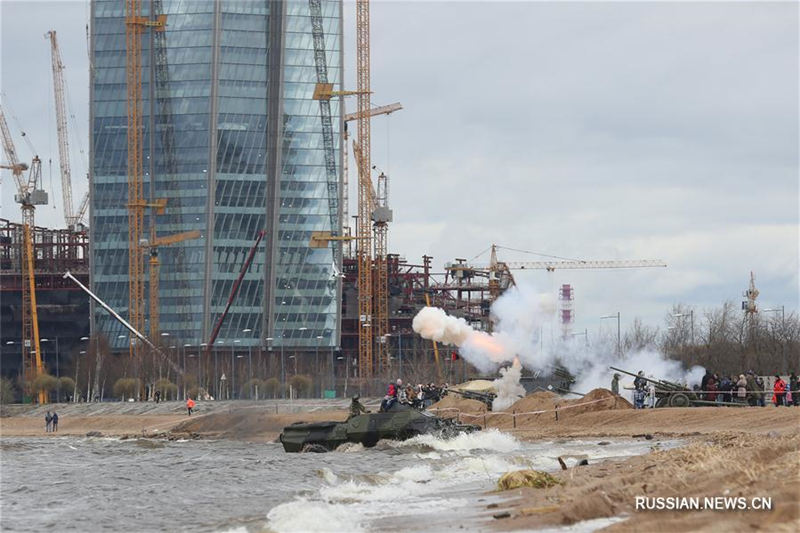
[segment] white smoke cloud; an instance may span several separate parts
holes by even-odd
[[[501,368],[499,372],[501,377],[497,379],[493,382],[497,395],[492,404],[492,411],[498,411],[505,410],[521,398],[525,396],[525,389],[520,383],[522,368],[520,361],[515,358],[511,367]]]
[[[412,329],[424,338],[459,347],[459,352],[465,360],[484,373],[494,372],[503,363],[517,360],[528,370],[549,373],[556,363],[565,367],[578,379],[572,389],[583,393],[598,387],[609,388],[613,372],[608,366],[615,366],[634,372],[644,370],[646,375],[691,385],[699,381],[705,370],[697,365],[687,371],[679,362],[667,359],[653,348],[627,354],[622,359],[608,349],[587,347],[574,339],[546,341],[545,331],[551,331],[555,317],[556,301],[554,295],[537,293],[531,286],[519,286],[507,290],[493,305],[491,311],[496,330],[491,333],[475,330],[464,319],[447,315],[441,308],[424,307],[413,319]],[[519,373],[509,370],[501,371],[502,387],[515,374],[519,384]]]

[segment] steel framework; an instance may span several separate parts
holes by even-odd
[[[370,35],[369,0],[357,0],[356,5],[357,89],[358,114],[358,139],[361,150],[360,164],[358,166],[359,180],[358,195],[358,206],[359,218],[357,224],[358,250],[357,254],[358,268],[359,349],[358,354],[359,377],[370,378],[373,372],[372,293],[372,239],[370,223],[372,212],[370,169],[371,165],[370,108]]]

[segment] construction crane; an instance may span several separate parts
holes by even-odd
[[[390,365],[389,353],[387,347],[387,336],[389,332],[388,313],[388,264],[387,260],[388,248],[388,223],[392,221],[393,214],[388,205],[388,178],[382,171],[377,180],[377,197],[372,213],[374,245],[375,276],[376,275],[374,291],[375,299],[374,303],[375,311],[375,335],[378,340],[378,351],[377,355],[379,367],[388,370]]]
[[[163,31],[166,25],[166,15],[160,15],[155,20],[142,16],[141,0],[126,0],[125,22],[126,27],[127,152],[129,235],[128,239],[129,315],[130,322],[137,331],[144,330],[144,258],[140,241],[142,237],[145,208],[154,206],[163,213],[163,203],[150,204],[145,201],[143,195],[142,92],[142,73],[141,40],[145,28],[152,28],[156,31]],[[139,364],[142,344],[132,340],[129,348],[130,356]]]
[[[660,260],[569,260],[522,262],[505,262],[497,260],[497,248],[501,247],[492,243],[490,261],[488,266],[474,266],[463,262],[447,265],[446,269],[452,274],[455,279],[468,279],[474,276],[488,277],[488,286],[491,303],[498,298],[503,290],[515,284],[511,270],[545,270],[550,272],[563,269],[608,269],[631,268],[666,267],[666,263]]]
[[[332,225],[331,234],[324,235],[320,232],[312,236],[312,243],[322,244],[332,241],[358,240],[357,263],[358,267],[359,361],[359,377],[370,378],[373,372],[373,343],[372,321],[373,299],[372,254],[373,250],[372,231],[369,222],[372,218],[372,197],[374,193],[370,177],[371,163],[371,146],[370,123],[371,112],[370,95],[370,57],[369,0],[356,0],[357,91],[333,91],[333,85],[327,81],[327,68],[324,62],[324,36],[322,30],[321,8],[318,0],[309,0],[318,80],[312,99],[328,102],[332,96],[357,95],[358,101],[357,119],[358,123],[358,139],[361,149],[361,156],[358,164],[359,182],[358,206],[359,222],[355,238],[332,235],[338,229]],[[335,161],[332,157],[333,151],[332,135],[325,138],[325,123],[326,107],[321,103],[324,140],[326,147],[326,171],[329,187],[329,199],[333,196],[329,161],[333,163],[333,170],[335,174]]]
[[[328,201],[330,226],[332,235],[336,235],[339,231],[339,180],[336,163],[333,128],[331,115],[330,98],[332,84],[328,84],[328,77],[321,0],[309,0],[309,7],[312,30],[317,83],[315,90],[319,101],[322,130],[324,159],[325,163]],[[333,263],[338,265],[341,254],[341,246],[334,246]],[[326,97],[321,97],[318,88],[326,87]]]
[[[349,135],[347,123],[358,119],[362,115],[358,112],[345,114],[344,119],[344,128],[343,132],[344,144],[342,191],[342,209],[343,231],[345,235],[350,235],[349,218],[349,181],[348,152],[348,145]],[[399,102],[371,108],[369,113],[370,117],[382,115],[388,115],[403,108]],[[351,251],[349,256],[353,255]]]
[[[62,61],[55,30],[51,30],[45,34],[45,38],[49,39],[51,47],[51,62],[53,79],[58,144],[64,216],[68,228],[75,230],[82,222],[88,207],[88,190],[83,198],[77,212],[73,211],[72,194],[72,186],[69,149],[67,115],[65,101],[65,83],[63,74],[64,66]]]
[[[153,232],[150,240],[146,244],[142,243],[142,248],[149,248],[150,252],[149,267],[149,310],[150,328],[149,330],[150,338],[157,342],[160,336],[159,288],[160,262],[158,255],[158,247],[174,244],[188,240],[196,239],[202,236],[201,232],[196,230],[175,234],[155,238],[153,225]]]
[[[39,332],[36,296],[34,244],[33,232],[35,225],[35,206],[48,203],[47,193],[41,189],[41,162],[38,156],[34,155],[31,166],[19,161],[3,111],[0,108],[0,131],[7,164],[0,165],[0,168],[10,169],[17,187],[16,202],[20,204],[23,224],[21,268],[22,274],[22,357],[24,394],[29,397],[32,392],[32,384],[35,378],[44,371]],[[47,403],[48,398],[44,391],[38,391],[38,400],[40,404]],[[29,169],[28,179],[24,179],[23,172]]]
[[[369,222],[371,218],[371,188],[366,185],[371,185],[370,172],[371,168],[370,95],[370,31],[369,0],[356,0],[357,91],[358,139],[361,150],[360,163],[358,167],[359,178],[358,197],[359,222],[357,226],[358,248],[357,255],[358,285],[359,377],[363,379],[371,378],[373,370],[373,351],[372,312],[373,307],[372,280],[372,253],[371,230]]]

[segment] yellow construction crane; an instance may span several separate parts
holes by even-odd
[[[15,201],[21,205],[23,230],[21,263],[22,269],[22,358],[24,395],[30,397],[32,393],[31,387],[35,378],[44,371],[39,333],[35,281],[35,252],[34,248],[35,206],[48,204],[47,193],[41,189],[41,162],[38,156],[34,155],[27,181],[22,173],[30,167],[19,161],[3,111],[0,108],[0,131],[7,163],[0,167],[11,170],[17,189]],[[38,391],[38,403],[47,403],[48,399],[44,391]]]
[[[153,228],[150,241],[145,244],[142,244],[142,248],[150,248],[149,271],[150,280],[149,285],[149,301],[150,337],[154,343],[158,342],[160,335],[159,289],[160,262],[158,255],[158,247],[174,244],[188,240],[196,239],[202,236],[201,232],[196,230],[175,234],[159,237],[155,237]]]
[[[327,77],[320,2],[316,0],[308,0],[314,40],[317,79],[313,98],[320,101],[321,113],[323,124],[323,140],[326,147],[326,163],[331,219],[335,221],[333,214],[335,203],[332,196],[334,166],[332,156],[333,145],[330,133],[331,129],[326,120],[330,112],[326,104],[334,96],[356,95],[358,99],[358,138],[361,148],[361,158],[358,164],[359,182],[358,206],[359,222],[355,238],[341,238],[331,233],[339,230],[332,224],[330,235],[317,234],[316,243],[323,243],[350,240],[358,240],[357,262],[358,268],[359,377],[370,378],[373,372],[373,343],[372,321],[373,299],[372,254],[373,250],[372,229],[369,222],[372,218],[372,188],[370,174],[370,145],[371,141],[370,128],[371,107],[370,102],[370,53],[369,0],[356,0],[357,91],[333,91],[333,84],[328,82]]]
[[[45,34],[45,38],[50,40],[51,54],[51,63],[53,79],[58,145],[65,221],[69,229],[75,230],[82,222],[87,210],[89,196],[87,191],[82,200],[77,212],[73,211],[72,194],[72,185],[69,149],[67,115],[65,101],[66,88],[63,74],[64,66],[62,61],[55,30],[51,30]]]
[[[370,93],[371,89],[370,78],[370,25],[369,0],[356,0],[357,89],[358,115],[358,141],[361,148],[361,160],[358,166],[359,179],[358,196],[358,206],[359,220],[357,229],[358,245],[357,257],[358,285],[359,377],[363,379],[371,378],[373,371],[373,347],[372,314],[373,308],[372,253],[371,230],[369,222],[371,218],[371,189],[366,185],[371,184],[370,172],[371,168]]]
[[[143,249],[140,242],[143,235],[144,214],[146,207],[154,207],[163,213],[164,203],[148,204],[143,197],[143,174],[142,105],[142,70],[141,45],[142,33],[151,26],[156,31],[163,31],[166,25],[166,15],[159,15],[155,21],[142,15],[141,0],[126,0],[125,22],[126,27],[127,153],[129,234],[128,243],[129,267],[128,271],[129,283],[129,319],[132,326],[138,331],[144,331],[144,262]],[[129,349],[131,356],[138,366],[141,356],[141,344],[132,340]]]
[[[344,141],[343,173],[342,184],[342,208],[343,232],[346,236],[350,234],[349,217],[349,185],[348,146],[349,135],[347,123],[358,119],[362,114],[358,112],[350,113],[344,115],[344,129],[343,133]],[[371,108],[369,113],[370,117],[382,115],[388,115],[403,108],[399,102]],[[352,249],[349,254],[352,256]]]

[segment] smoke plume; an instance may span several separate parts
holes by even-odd
[[[525,396],[525,389],[520,383],[522,367],[519,360],[515,358],[513,362],[512,366],[499,369],[500,377],[493,382],[497,395],[492,404],[492,411],[498,411],[505,410],[521,398]]]
[[[518,359],[521,366],[531,371],[549,374],[555,365],[562,365],[578,378],[572,389],[583,393],[598,387],[609,388],[613,372],[608,366],[616,366],[635,373],[641,370],[654,377],[691,385],[699,381],[705,370],[701,367],[694,367],[687,371],[679,362],[667,359],[653,348],[626,354],[621,358],[611,349],[585,347],[583,340],[554,338],[550,333],[559,326],[555,321],[556,302],[553,295],[537,293],[531,286],[518,286],[508,290],[492,305],[491,312],[496,330],[491,333],[475,330],[464,319],[447,315],[441,308],[424,307],[413,319],[412,329],[424,338],[448,345],[457,346],[462,357],[484,374],[494,372],[501,365]],[[499,388],[516,375],[518,385],[521,368],[513,366],[501,373]]]

